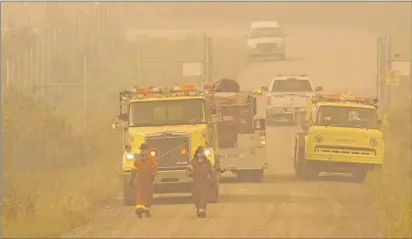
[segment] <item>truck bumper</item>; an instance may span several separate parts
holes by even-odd
[[[273,122],[277,122],[282,123],[282,122],[286,123],[290,122],[291,123],[297,122],[299,117],[297,116],[302,115],[305,113],[305,108],[297,107],[268,107],[266,111],[266,117],[272,121]]]
[[[223,152],[219,153],[220,167],[222,173],[229,171],[233,173],[236,173],[240,171],[266,169],[268,166],[268,162],[266,158],[265,149],[261,148],[255,151],[257,152],[254,154],[247,153],[247,154],[228,152]]]
[[[376,157],[361,157],[341,155],[327,155],[323,154],[309,153],[307,156],[307,162],[321,172],[328,172],[347,173],[351,173],[355,172],[360,169],[372,169],[377,167],[381,167],[383,163],[382,158]]]
[[[285,48],[283,47],[278,47],[271,50],[267,50],[265,51],[257,49],[249,49],[248,54],[252,57],[271,57],[284,56],[285,54]]]
[[[154,182],[154,190],[156,194],[169,193],[184,193],[191,192],[192,188],[193,179],[189,177],[187,171],[185,170],[170,170],[165,171],[159,171],[157,176]]]
[[[192,187],[193,179],[189,177],[186,170],[172,170],[168,171],[159,171],[157,176],[154,182],[154,194],[173,193],[187,193],[192,191]],[[135,191],[136,189],[136,185],[132,186],[131,190],[129,185],[130,181],[130,171],[125,171],[123,175],[124,181],[124,188],[128,190]],[[135,196],[136,192],[131,192],[130,195]],[[135,183],[139,183],[136,180]]]

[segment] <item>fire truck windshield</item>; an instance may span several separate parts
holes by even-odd
[[[376,110],[368,108],[346,107],[338,106],[340,107],[328,106],[321,106],[318,113],[317,118],[317,124],[322,126],[343,127],[355,127],[373,129],[378,129],[378,119]]]
[[[205,113],[203,100],[199,99],[184,100],[167,100],[157,101],[135,102],[130,103],[130,113],[129,126],[152,126],[175,125],[197,124],[206,123]]]
[[[292,79],[288,80],[275,80],[275,81],[272,87],[271,92],[309,92],[313,91],[311,84],[309,80],[303,80]]]

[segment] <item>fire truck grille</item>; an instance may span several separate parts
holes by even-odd
[[[189,137],[185,136],[186,137],[158,137],[148,138],[147,143],[149,147],[155,149],[156,153],[157,153],[156,157],[156,161],[159,168],[179,167],[187,165],[190,161]]]

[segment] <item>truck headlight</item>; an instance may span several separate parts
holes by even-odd
[[[211,154],[210,150],[209,149],[205,149],[204,152],[205,156],[210,156]]]
[[[375,139],[371,139],[370,141],[370,145],[373,146],[377,146],[378,145],[378,141]]]
[[[126,157],[127,160],[135,160],[135,155],[133,154],[127,154]]]

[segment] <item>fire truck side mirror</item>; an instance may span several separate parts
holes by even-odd
[[[316,92],[323,91],[323,86],[319,86],[315,88],[315,90]]]
[[[268,91],[268,87],[264,86],[261,87],[262,91],[267,92]]]
[[[211,108],[210,112],[212,115],[216,115],[217,113],[217,112],[216,108]]]

